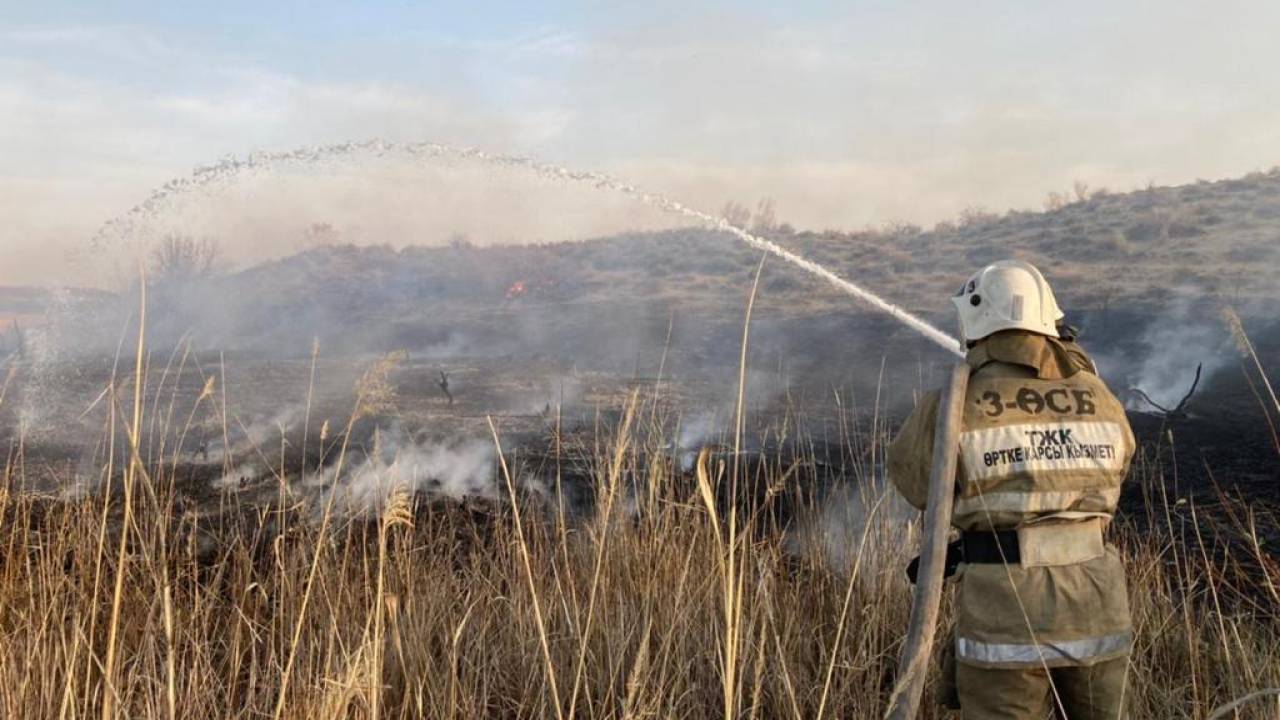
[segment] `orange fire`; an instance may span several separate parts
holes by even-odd
[[[511,301],[521,297],[530,296],[537,294],[542,294],[555,289],[559,286],[559,282],[556,278],[542,277],[543,278],[524,279],[518,280],[509,287],[506,293],[506,300]]]

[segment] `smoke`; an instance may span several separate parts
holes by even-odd
[[[718,435],[724,425],[719,412],[707,410],[693,414],[682,419],[678,439],[678,447],[682,449],[697,450]]]
[[[306,411],[305,404],[290,404],[269,414],[253,417],[247,425],[237,422],[233,429],[228,429],[227,447],[220,432],[209,439],[208,456],[210,462],[219,462],[226,456],[234,457],[255,449],[261,450],[289,435],[290,431],[300,427]]]
[[[704,410],[685,417],[681,419],[676,449],[679,455],[682,472],[690,472],[702,447],[717,440],[722,437],[727,424],[722,420],[722,413],[712,410]]]
[[[818,551],[834,572],[849,573],[857,562],[860,575],[874,577],[881,573],[899,569],[889,563],[900,558],[902,548],[912,546],[908,535],[915,530],[911,520],[918,514],[896,490],[888,486],[882,478],[860,483],[839,483],[829,488],[821,501],[819,512],[790,531],[786,539],[787,550],[796,556]]]
[[[258,478],[263,471],[256,463],[245,463],[236,467],[211,483],[212,487],[222,490],[232,490],[240,488],[243,484]]]
[[[518,397],[509,407],[509,411],[516,414],[537,415],[553,415],[557,409],[576,406],[581,400],[583,393],[582,383],[579,379],[570,375],[551,374],[541,377],[535,377],[527,380],[527,387],[516,393]]]
[[[70,370],[64,363],[73,353],[73,341],[86,310],[86,299],[66,289],[57,289],[50,294],[45,323],[28,329],[24,335],[23,359],[26,363],[20,385],[21,395],[18,423],[25,431],[39,433],[53,424],[67,419],[57,417],[56,410]],[[113,347],[104,335],[93,342],[96,348],[108,349]],[[127,326],[126,321],[116,327]]]
[[[449,331],[445,339],[435,342],[430,342],[424,346],[415,350],[414,355],[426,359],[446,359],[458,357],[480,357],[490,353],[491,346],[465,332],[457,331]]]
[[[399,488],[414,494],[424,494],[459,499],[470,496],[493,497],[496,492],[493,483],[496,454],[492,441],[470,438],[458,438],[440,441],[414,441],[401,426],[395,425],[386,430],[379,429],[375,433],[373,444],[366,457],[343,471],[341,477],[335,477],[335,469],[331,468],[309,478],[306,485],[325,487],[329,492],[337,493],[354,508],[372,512],[380,511],[388,497]]]
[[[1166,311],[1153,320],[1143,332],[1140,343],[1146,352],[1142,360],[1128,376],[1129,386],[1141,390],[1157,403],[1167,408],[1175,407],[1191,388],[1198,365],[1202,365],[1202,385],[1233,360],[1228,334],[1217,315],[1206,310],[1203,302],[1191,293],[1183,292],[1176,295]],[[1152,409],[1135,396],[1128,401],[1131,409]],[[1110,358],[1102,370],[1110,372],[1124,369],[1111,366],[1117,361]]]

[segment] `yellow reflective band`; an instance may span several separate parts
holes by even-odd
[[[957,658],[981,663],[1000,664],[1036,665],[1042,662],[1051,663],[1064,661],[1079,662],[1128,650],[1132,643],[1132,631],[1126,631],[1116,634],[1070,641],[1048,642],[1028,644],[989,643],[958,637],[956,641]]]
[[[1066,510],[1084,497],[1093,496],[1100,497],[1108,507],[1113,507],[1119,502],[1120,488],[1097,488],[1097,489],[1063,491],[1014,492],[999,492],[956,498],[953,514],[958,515],[987,512],[1041,512]]]

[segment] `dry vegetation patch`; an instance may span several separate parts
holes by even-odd
[[[121,717],[713,717],[732,707],[732,717],[878,717],[884,708],[907,615],[909,590],[903,576],[912,525],[893,518],[873,484],[862,485],[861,506],[875,509],[862,537],[810,535],[798,542],[761,509],[774,502],[792,502],[794,524],[820,517],[823,503],[782,460],[749,464],[765,506],[733,504],[732,464],[704,454],[694,481],[668,464],[646,460],[668,445],[645,403],[628,405],[578,459],[589,471],[597,502],[588,516],[566,517],[551,495],[532,495],[512,485],[509,500],[457,501],[393,494],[377,515],[349,513],[340,500],[309,505],[282,487],[278,502],[238,508],[229,493],[213,549],[205,542],[211,521],[178,509],[174,479],[162,465],[138,468],[130,524],[123,525],[118,491],[66,503],[7,491],[0,499],[0,707],[5,717],[97,717],[108,694]],[[1168,450],[1139,462],[1130,489],[1143,497],[1144,513],[1122,519],[1114,536],[1127,556],[1138,642],[1131,673],[1131,718],[1202,717],[1225,701],[1280,684],[1280,569],[1257,539],[1278,529],[1276,516],[1226,499],[1212,514],[1170,496]],[[875,437],[849,435],[848,457],[875,457]],[[1275,717],[1276,700],[1261,698],[1242,709],[1238,717]],[[20,463],[9,462],[5,487],[21,487]],[[122,572],[122,595],[113,621],[111,588]],[[116,668],[108,674],[103,659],[114,636]],[[114,550],[118,538],[124,541],[123,567]]]

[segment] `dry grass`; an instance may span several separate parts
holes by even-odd
[[[350,521],[331,505],[324,521],[263,508],[284,522],[264,526],[249,515],[212,560],[198,541],[196,524],[175,512],[172,481],[163,468],[138,468],[128,525],[117,494],[63,503],[8,492],[0,500],[4,520],[0,566],[0,711],[13,718],[133,717],[710,717],[876,717],[883,710],[908,610],[901,529],[888,522],[868,524],[869,541],[845,565],[821,542],[790,553],[778,533],[725,507],[730,469],[704,454],[694,483],[642,458],[661,443],[633,405],[622,428],[601,440],[607,454],[595,459],[602,501],[597,518],[574,524],[508,486],[511,500],[482,522],[446,503],[418,504],[396,495],[379,522]],[[1256,538],[1275,529],[1274,520],[1233,501],[1210,522],[1200,510],[1163,494],[1167,463],[1151,459],[1136,470],[1153,512],[1120,525],[1118,538],[1128,553],[1139,641],[1133,663],[1133,718],[1200,717],[1233,698],[1280,684],[1279,571]],[[1261,697],[1241,710],[1240,717],[1275,717],[1275,698]],[[643,506],[625,513],[621,499],[643,477]],[[20,462],[8,463],[5,487],[21,487]]]

